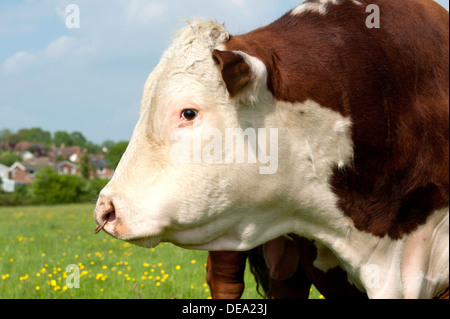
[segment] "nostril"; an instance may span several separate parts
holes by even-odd
[[[116,219],[116,215],[114,203],[113,203],[112,199],[111,199],[107,201],[104,208],[103,207],[103,212],[102,221],[106,221],[111,222],[115,220]]]
[[[116,217],[115,210],[109,212],[104,216],[104,220],[107,220],[108,222],[112,222],[116,220]]]
[[[100,232],[107,224],[108,222],[112,222],[116,220],[116,216],[115,209],[111,199],[107,201],[101,201],[99,209],[96,211],[100,210],[101,212],[98,217],[98,224],[95,229],[94,233],[96,234]]]

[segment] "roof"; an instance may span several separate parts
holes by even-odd
[[[37,147],[37,149],[44,149],[44,145],[40,143],[32,142],[20,142],[16,144],[14,148],[14,151],[18,152],[19,151],[25,151],[29,149],[31,147]]]
[[[101,160],[92,160],[92,164],[97,168],[102,167],[109,167],[108,162],[105,160],[103,159],[99,159]]]
[[[38,169],[44,167],[52,167],[54,166],[54,162],[51,161],[49,157],[39,157],[28,160],[29,161],[20,162],[22,165],[28,169]]]
[[[105,155],[101,154],[89,154],[89,158],[92,164],[97,168],[103,167],[110,168],[109,162],[105,160]]]
[[[74,168],[77,168],[78,166],[78,165],[69,161],[63,161],[61,162],[60,162],[56,164],[56,168],[59,169],[63,166],[65,165],[69,165]]]
[[[50,151],[49,154],[53,157],[61,156],[67,158],[76,153],[80,154],[83,153],[80,147],[78,146],[74,146],[72,147],[56,148]]]
[[[12,171],[17,167],[19,167],[23,170],[24,170],[25,172],[26,168],[23,164],[19,162],[15,162],[10,168],[9,170]]]

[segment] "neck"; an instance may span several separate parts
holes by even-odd
[[[303,210],[297,214],[299,218],[295,225],[295,231],[298,235],[312,239],[319,245],[325,246],[337,259],[330,261],[329,254],[325,255],[319,248],[315,266],[325,271],[338,265],[347,272],[349,281],[368,294],[369,298],[434,298],[444,291],[448,286],[449,261],[448,248],[448,233],[449,221],[448,208],[434,212],[427,223],[409,235],[397,240],[392,239],[387,236],[381,238],[358,230],[354,226],[350,219],[338,210],[329,210],[325,215],[323,211],[311,213],[315,217],[314,222],[307,222],[311,218],[306,218]],[[317,215],[322,215],[319,220]]]

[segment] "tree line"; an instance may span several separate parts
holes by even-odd
[[[8,129],[0,129],[0,144],[5,144],[13,146],[21,142],[39,143],[49,148],[53,145],[57,147],[63,145],[67,147],[74,146],[79,146],[84,149],[86,149],[88,153],[96,154],[100,154],[103,147],[110,147],[115,144],[112,140],[108,140],[99,145],[87,140],[87,139],[80,131],[75,131],[70,133],[66,131],[57,131],[53,134],[40,128],[36,127],[37,128],[27,128],[21,129],[16,132],[15,133]]]

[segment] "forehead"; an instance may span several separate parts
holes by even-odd
[[[193,97],[205,99],[221,99],[224,93],[220,88],[223,85],[220,73],[212,57],[212,51],[216,48],[222,46],[225,41],[229,39],[229,35],[225,28],[213,21],[200,19],[192,22],[177,32],[172,44],[164,53],[159,64],[151,74],[148,79],[145,85],[141,107],[141,112],[146,108],[155,108],[164,103],[168,99],[173,99]]]
[[[226,98],[226,93],[225,89],[221,89],[220,76],[219,70],[214,70],[215,66],[211,64],[211,69],[216,72],[211,72],[211,74],[206,74],[185,72],[172,75],[164,75],[158,83],[157,87],[155,89],[155,94],[157,98],[154,103],[158,105],[162,104],[164,105],[185,102],[189,102],[198,104],[218,102]]]

